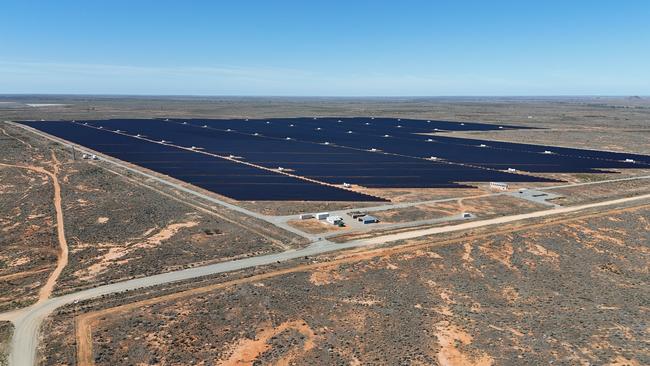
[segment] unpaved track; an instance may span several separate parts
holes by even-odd
[[[14,273],[6,275],[0,276],[0,282],[3,281],[8,281],[20,278],[31,276],[31,275],[51,270],[50,269],[50,267],[46,267],[42,268],[39,268],[26,271],[22,272]]]
[[[31,149],[33,149],[33,146],[27,142],[21,139],[6,132],[4,128],[0,128],[0,131],[5,135],[20,142],[22,144],[30,148]]]
[[[597,213],[578,215],[568,218],[561,218],[547,222],[526,224],[513,228],[496,229],[490,232],[443,240],[435,242],[421,242],[374,249],[354,251],[349,253],[344,253],[330,261],[311,264],[305,264],[225,282],[182,291],[83,314],[77,318],[75,330],[77,345],[77,359],[78,365],[89,366],[94,365],[92,337],[92,328],[100,322],[99,318],[104,318],[108,316],[118,316],[143,307],[162,302],[175,300],[247,283],[256,282],[291,273],[312,271],[370,259],[374,257],[391,255],[414,251],[419,249],[437,247],[491,237],[495,235],[531,230],[578,220],[582,220],[636,210],[649,205],[645,205],[623,208],[608,209]]]
[[[614,200],[574,206],[563,207],[523,214],[513,215],[478,221],[468,222],[452,226],[440,227],[409,231],[365,239],[364,241],[369,245],[409,239],[425,236],[461,230],[472,229],[481,226],[499,225],[517,221],[545,217],[551,215],[555,215],[574,212],[592,208],[607,206],[615,204],[650,198],[650,194],[638,196]]]
[[[409,238],[476,228],[497,224],[509,223],[527,219],[558,215],[590,209],[637,202],[650,199],[650,194],[558,209],[551,209],[532,213],[508,216],[496,219],[477,221],[426,230],[418,230],[410,235],[406,233],[390,235],[340,244],[335,244],[328,242],[317,242],[308,247],[303,249],[236,260],[155,275],[97,287],[49,299],[12,313],[0,314],[0,320],[11,320],[15,327],[10,358],[10,366],[34,365],[40,324],[51,313],[58,308],[75,301],[93,298],[104,295],[201,277],[221,273],[286,261],[293,259],[346,249],[381,244],[408,237]]]
[[[650,195],[639,196],[559,209],[551,209],[535,213],[503,217],[498,219],[478,221],[432,229],[418,230],[411,233],[393,234],[369,239],[337,244],[326,241],[316,241],[310,246],[303,249],[225,262],[178,271],[165,273],[118,283],[97,287],[36,303],[30,307],[6,313],[0,314],[0,320],[11,320],[15,327],[10,358],[10,365],[33,365],[35,360],[39,327],[43,320],[51,313],[60,307],[78,300],[83,300],[109,294],[190,279],[285,261],[306,256],[311,256],[343,249],[361,247],[403,239],[481,227],[489,225],[508,223],[529,218],[548,216],[650,199]],[[308,235],[281,222],[274,218],[245,209],[238,206],[201,193],[109,158],[103,158],[107,162],[206,200],[250,216],[263,220],[301,236],[312,239],[317,236]],[[26,127],[17,125],[31,132],[67,146],[74,146],[68,142]],[[385,252],[389,250],[412,250],[413,244],[389,248],[378,249]],[[365,250],[355,255],[356,261],[363,256],[373,256],[375,251]],[[650,178],[646,176],[612,180],[617,181]],[[606,183],[603,181],[592,184]],[[292,269],[299,270],[300,266]]]
[[[39,291],[39,295],[38,302],[44,302],[50,297],[57,280],[68,262],[68,247],[65,234],[61,195],[61,189],[58,178],[60,164],[53,150],[51,154],[53,163],[53,173],[41,167],[35,166],[12,165],[10,164],[0,163],[0,166],[23,169],[29,170],[47,175],[52,181],[54,189],[54,194],[53,201],[56,213],[57,229],[57,235],[59,246],[57,260],[57,264],[55,268]]]
[[[65,235],[64,221],[61,196],[61,189],[58,178],[60,162],[58,160],[53,150],[51,154],[53,162],[53,173],[48,173],[53,182],[54,190],[54,204],[56,212],[57,228],[57,235],[59,244],[59,248],[57,264],[55,270],[52,272],[44,286],[40,289],[38,302],[46,301],[51,295],[57,280],[68,262],[68,247]]]
[[[146,169],[141,167],[135,167],[129,164],[95,151],[92,152],[99,156],[104,161],[125,170],[147,178],[185,193],[192,195],[201,199],[254,218],[265,221],[297,235],[312,240],[318,238],[314,235],[305,233],[285,223],[279,223],[271,217],[244,208],[234,204],[197,191],[159,176],[145,172]],[[56,142],[64,146],[76,147],[79,151],[93,151],[83,146],[78,145],[48,134],[42,132],[27,126],[11,122],[10,125],[18,127],[49,140]]]
[[[164,196],[194,209],[219,218],[220,219],[228,222],[233,225],[240,227],[243,230],[247,230],[260,236],[268,239],[272,245],[281,250],[289,250],[293,248],[292,246],[288,245],[277,239],[273,238],[271,233],[263,233],[251,225],[246,225],[236,220],[231,219],[208,208],[195,203],[191,203],[188,199],[182,199],[178,197],[141,182],[108,168],[100,166],[91,162],[95,166],[99,167],[128,181],[133,184],[153,191]]]
[[[254,218],[265,221],[280,228],[312,241],[318,240],[323,236],[319,235],[306,233],[288,224],[287,221],[295,218],[295,215],[281,216],[270,216],[246,209],[235,204],[216,198],[211,195],[207,195],[170,180],[146,172],[144,168],[140,167],[134,167],[128,164],[96,151],[92,152],[101,157],[103,161],[118,167],[168,186],[206,201],[213,203]],[[350,211],[359,210],[371,212],[379,210],[401,208],[430,203],[435,203],[453,201],[463,197],[452,198],[406,203],[401,203],[345,210],[330,211],[331,214],[343,214]],[[79,151],[93,151],[85,147],[59,138],[40,131],[30,127],[12,122],[7,122],[12,126],[19,128],[44,138],[58,143],[64,146],[76,147]],[[650,175],[614,179],[595,182],[566,184],[550,187],[537,187],[532,189],[541,190],[588,185],[642,179],[650,179]],[[478,197],[497,196],[505,194],[504,192],[475,196]]]

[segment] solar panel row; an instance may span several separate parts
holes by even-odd
[[[30,126],[116,157],[160,172],[227,196],[242,200],[373,200],[377,198],[272,172],[259,168],[283,169],[299,176],[336,185],[348,183],[375,188],[448,188],[465,186],[461,182],[505,181],[510,182],[550,182],[554,180],[522,174],[513,174],[510,170],[539,173],[600,172],[604,169],[635,168],[650,168],[650,156],[639,155],[456,138],[432,135],[439,130],[497,130],[522,127],[510,127],[486,124],[387,118],[359,118],[295,118],[260,120],[210,120],[204,119],[138,120],[124,119],[88,121],[74,123],[28,122]],[[216,157],[145,141],[136,136],[225,156],[232,156],[255,166],[241,164]],[[284,192],[290,184],[293,192]]]
[[[307,181],[281,174],[259,169],[220,158],[154,143],[107,131],[84,127],[70,123],[22,122],[25,124],[47,133],[134,164],[162,173],[205,189],[238,200],[301,200],[324,201],[384,201],[379,198],[350,191]]]
[[[599,173],[601,169],[642,168],[642,164],[650,164],[650,157],[644,155],[564,148],[477,140],[439,136],[425,136],[417,134],[433,132],[425,127],[405,129],[394,126],[383,126],[372,120],[368,126],[361,120],[346,121],[339,123],[334,120],[314,120],[306,119],[300,123],[287,124],[275,120],[270,124],[240,123],[238,129],[227,127],[242,133],[259,133],[264,136],[280,138],[287,137],[301,141],[322,142],[362,149],[375,149],[402,155],[421,158],[435,157],[449,161],[501,170],[512,168],[522,171],[542,173]],[[205,125],[224,130],[223,121],[185,121],[190,125],[201,126]],[[235,125],[230,120],[226,125]],[[625,162],[628,158],[635,162]],[[347,127],[337,127],[342,124]]]
[[[241,157],[246,161],[268,168],[276,168],[281,167],[294,170],[296,174],[332,184],[350,183],[375,188],[424,188],[428,187],[447,188],[463,186],[455,182],[483,182],[495,180],[502,180],[514,182],[548,182],[553,180],[462,165],[367,151],[367,148],[343,148],[338,146],[309,142],[277,136],[270,138],[271,130],[260,136],[221,129],[206,128],[194,123],[186,124],[155,121],[134,125],[132,121],[124,120],[113,120],[107,122],[89,122],[94,125],[134,134],[139,133],[156,140],[165,140],[172,139],[175,144],[199,147],[206,151],[222,155],[233,155]],[[359,140],[365,140],[366,135],[360,135]],[[351,139],[350,144],[356,141]]]

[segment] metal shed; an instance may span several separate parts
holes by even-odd
[[[339,216],[328,216],[326,219],[327,222],[333,225],[339,225],[343,223],[343,219]]]
[[[364,216],[359,218],[358,220],[364,224],[368,224],[377,223],[380,221],[375,217],[370,215],[366,215]]]

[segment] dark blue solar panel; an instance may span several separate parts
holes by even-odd
[[[266,168],[287,168],[297,175],[332,184],[350,183],[370,187],[396,188],[461,187],[465,183],[494,181],[517,182],[555,182],[550,179],[508,172],[509,168],[531,173],[597,173],[610,169],[650,167],[650,156],[639,155],[456,138],[424,134],[455,130],[499,130],[517,127],[465,122],[427,121],[408,119],[358,117],[354,118],[303,118],[210,120],[206,119],[138,120],[123,119],[92,121],[55,128],[49,125],[65,125],[58,123],[31,123],[35,128],[52,130],[55,136],[60,129],[65,129],[65,138],[117,157],[210,189],[220,193],[234,191],[242,198],[242,190],[259,190],[259,184],[266,184],[275,192],[274,184],[286,184],[285,180],[294,178],[226,160],[202,155],[210,159],[194,158],[197,153],[169,147],[163,151],[158,150],[161,145],[97,130],[100,126],[104,129],[134,135],[138,134],[155,141],[165,140],[184,147],[196,146],[208,152],[224,156],[233,155],[244,161]],[[298,179],[297,183],[310,185],[302,191],[325,189],[345,196],[351,192]],[[121,136],[121,143],[129,141],[128,149],[110,139],[87,138],[85,130],[91,130],[104,136]],[[215,184],[225,188],[221,191],[216,190]],[[427,159],[432,156],[437,157],[435,161]],[[624,160],[633,158],[634,164]]]
[[[237,200],[290,200],[313,201],[381,201],[381,199],[347,190],[307,181],[289,176],[260,169],[215,157],[137,139],[131,137],[65,122],[22,122],[25,124],[50,134],[106,154],[182,180],[200,187]]]
[[[158,121],[136,124],[128,120],[110,120],[90,123],[97,126],[123,131],[133,134],[139,133],[156,140],[170,140],[182,146],[196,146],[217,154],[242,156],[246,161],[270,168],[282,167],[295,170],[295,174],[334,184],[350,183],[370,187],[419,188],[434,187],[443,188],[462,186],[455,182],[483,182],[495,180],[501,180],[513,182],[549,182],[553,180],[484,169],[479,167],[475,167],[429,161],[421,159],[364,151],[369,147],[365,144],[363,149],[354,149],[286,139],[278,133],[275,138],[267,137],[272,133],[289,129],[293,132],[303,130],[296,125],[292,127],[261,121],[240,122],[240,128],[236,130],[230,127],[216,129],[203,127],[214,123],[193,121],[186,124]],[[345,140],[347,146],[355,143],[373,140],[373,136],[357,135]],[[264,136],[253,136],[249,133],[242,133],[242,125],[253,124]],[[307,137],[297,134],[301,140]]]
[[[433,156],[455,162],[497,169],[515,168],[522,171],[552,173],[565,173],[574,172],[599,173],[598,169],[647,168],[650,163],[650,156],[634,154],[522,144],[495,142],[482,140],[419,135],[423,133],[437,132],[425,126],[438,126],[439,130],[454,130],[449,126],[444,126],[435,122],[417,121],[421,125],[416,129],[409,129],[409,125],[404,120],[397,122],[393,118],[393,126],[381,121],[365,119],[344,120],[307,119],[291,120],[270,120],[270,124],[253,121],[246,122],[229,120],[200,121],[186,121],[191,125],[204,125],[221,129],[231,128],[242,133],[258,132],[266,136],[281,138],[288,136],[298,140],[316,142],[325,142],[362,149],[367,149],[372,147],[393,153],[421,158]],[[499,129],[500,125],[487,126],[492,129]],[[461,128],[475,128],[466,124]],[[631,158],[635,163],[624,161]],[[544,154],[549,149],[553,154]]]

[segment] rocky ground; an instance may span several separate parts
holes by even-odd
[[[115,281],[173,270],[190,266],[283,250],[302,243],[297,237],[267,224],[218,207],[204,204],[151,183],[143,184],[139,177],[118,171],[110,171],[100,162],[73,159],[70,151],[16,127],[0,122],[0,162],[11,166],[0,166],[0,290],[0,308],[8,309],[23,306],[36,300],[38,291],[56,264],[58,247],[52,181],[47,175],[13,166],[33,166],[53,171],[52,153],[61,161],[58,177],[60,182],[65,231],[69,249],[69,261],[55,287],[56,294]]]
[[[45,145],[39,147],[28,154],[29,146],[34,146],[38,143],[30,136],[14,135],[15,131],[0,124],[0,310],[24,306],[35,301],[39,289],[55,266],[57,257],[57,240],[55,226],[56,222],[53,201],[53,183],[47,175],[27,169],[14,167],[14,165],[39,167],[47,167],[51,158]]]
[[[198,209],[127,180],[123,177],[108,173],[98,166],[83,163],[69,178],[67,188],[63,192],[66,202],[67,221],[71,260],[61,279],[59,288],[61,292],[87,286],[169,271],[193,265],[264,254],[284,249],[277,246],[271,232],[268,236],[254,232],[255,226],[245,225],[223,212]]]
[[[75,323],[83,316],[118,305],[133,304],[132,309],[98,316],[92,328],[92,357],[96,364],[236,364],[242,361],[255,364],[546,364],[650,364],[647,348],[649,290],[650,212],[648,208],[601,215],[528,230],[516,230],[472,238],[475,233],[463,233],[442,245],[445,235],[417,240],[430,246],[370,255],[355,253],[308,258],[249,271],[258,274],[299,265],[290,272],[228,285],[229,280],[249,276],[254,273],[227,274],[183,285],[185,289],[223,283],[224,287],[152,302],[161,293],[175,293],[171,288],[112,296],[69,307],[47,320],[41,332],[40,365],[76,364]],[[202,203],[149,181],[146,189],[136,177],[118,169],[115,174],[88,163],[71,162],[69,152],[0,122],[10,136],[0,133],[0,163],[48,165],[52,149],[62,163],[61,175],[70,260],[55,290],[56,294],[98,284],[214,261],[281,250],[305,245],[294,237],[258,221]],[[17,103],[1,105],[0,119],[76,119],[136,117],[380,116],[490,122],[540,127],[544,130],[453,133],[457,136],[645,153],[650,153],[650,100],[643,98],[546,98],[504,99],[464,98],[366,99],[36,97],[0,97]],[[10,234],[0,236],[0,286],[4,309],[31,302],[56,260],[56,233],[52,225],[51,188],[40,175],[0,168],[0,229]],[[584,189],[571,188],[557,193],[568,194],[562,205],[648,192],[644,180]],[[286,204],[250,202],[242,205],[271,215],[348,208],[337,204]],[[458,190],[451,195],[444,190],[389,190],[384,194],[397,202],[480,194],[480,189]],[[565,175],[562,180],[576,182],[600,180],[617,174]],[[393,214],[395,222],[431,215],[418,210]],[[58,103],[62,106],[35,108],[22,103]],[[328,259],[331,265],[313,267]],[[456,212],[460,205],[441,210]]]
[[[605,183],[595,185],[571,187],[550,190],[550,192],[562,195],[565,197],[552,201],[564,205],[569,205],[586,203],[637,195],[650,193],[650,179],[633,180]]]
[[[8,366],[8,353],[10,345],[11,336],[13,332],[13,325],[9,322],[0,322],[0,366]]]
[[[318,219],[314,218],[303,220],[291,220],[286,223],[304,232],[312,234],[318,234],[333,233],[345,230],[345,227],[341,227],[331,224],[324,220],[317,220]]]
[[[435,219],[467,212],[475,215],[480,219],[485,219],[500,216],[523,213],[541,210],[549,207],[540,204],[508,196],[487,196],[489,197],[466,198],[455,201],[427,204],[402,208],[373,212],[372,214],[380,219],[382,223],[400,223],[413,221]]]
[[[232,365],[242,360],[257,364],[276,362],[303,364],[463,364],[471,365],[510,364],[649,364],[650,356],[646,346],[650,278],[648,274],[650,255],[650,209],[646,207],[624,211],[598,214],[594,217],[572,220],[550,226],[473,239],[469,237],[445,244],[363,258],[253,281],[219,290],[141,306],[124,313],[105,315],[93,326],[94,358],[97,365],[122,363],[169,364],[191,364],[210,359]],[[43,364],[57,364],[54,359]]]

